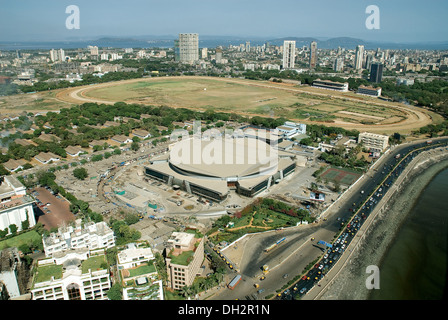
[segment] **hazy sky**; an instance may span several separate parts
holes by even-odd
[[[283,37],[338,37],[345,36],[371,40],[398,42],[443,41],[448,40],[447,0],[263,0],[128,0],[124,1],[108,0],[0,0],[0,41],[22,41],[69,40],[67,39],[105,36],[174,35],[183,32],[196,32],[200,35],[223,35],[270,38]],[[368,16],[365,12],[368,5],[376,5],[380,10],[380,30],[368,30],[364,24]],[[66,20],[69,15],[65,12],[68,5],[77,5],[80,11],[80,30],[70,30],[66,29]]]

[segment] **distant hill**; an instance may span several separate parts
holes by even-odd
[[[281,46],[284,40],[295,40],[297,47],[309,46],[312,41],[316,41],[318,49],[336,49],[339,47],[349,49],[355,49],[357,45],[364,45],[366,49],[404,49],[437,50],[448,50],[448,41],[419,43],[403,43],[381,42],[367,41],[360,39],[348,37],[338,37],[327,39],[319,39],[312,37],[285,37],[273,39],[265,39],[261,37],[227,36],[203,35],[199,34],[199,47],[214,48],[218,46],[240,45],[250,40],[251,46],[262,45],[267,42],[273,45]],[[149,48],[153,47],[172,48],[177,35],[145,35],[141,36],[118,37],[110,36],[101,36],[97,38],[83,39],[75,39],[56,41],[34,41],[0,42],[0,50],[14,50],[63,48],[65,49],[86,47],[89,45],[95,45],[99,47],[134,48]]]

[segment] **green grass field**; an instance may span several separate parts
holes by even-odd
[[[32,230],[33,231],[26,232],[11,238],[4,240],[0,241],[0,250],[1,250],[8,247],[18,247],[22,245],[23,244],[28,244],[34,241],[42,241],[41,237],[36,231]]]
[[[389,108],[379,108],[372,106],[367,106],[363,103],[288,91],[273,88],[250,85],[223,80],[207,79],[208,78],[187,79],[179,77],[166,79],[148,79],[127,83],[88,89],[83,92],[85,97],[111,101],[123,101],[129,103],[140,103],[201,109],[205,110],[212,108],[217,111],[264,115],[268,116],[331,122],[336,119],[358,123],[362,121],[373,121],[371,116],[378,117],[376,121],[402,115],[400,111]],[[347,113],[337,114],[342,111]]]

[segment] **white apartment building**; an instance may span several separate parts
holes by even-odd
[[[29,227],[33,227],[36,223],[33,207],[34,199],[27,195],[26,194],[26,189],[19,180],[13,176],[6,176],[4,177],[0,177],[0,230],[8,229],[10,234],[9,226],[13,224],[17,227],[17,231],[22,231],[22,222],[28,220],[29,224]]]
[[[356,47],[355,58],[355,69],[357,70],[361,70],[363,65],[364,55],[364,47],[363,45],[359,45]]]
[[[295,64],[295,54],[296,42],[294,41],[284,41],[283,48],[283,64],[282,62],[283,69],[293,69]]]
[[[199,39],[197,33],[180,33],[177,41],[175,41],[175,55],[176,61],[188,63],[193,63],[199,60]]]
[[[60,252],[54,255],[52,258],[39,260],[37,264],[36,272],[34,275],[31,290],[32,300],[107,300],[107,292],[111,287],[111,283],[109,269],[104,250],[97,250],[93,251],[83,248],[64,253]]]
[[[371,150],[369,151],[377,152],[381,152],[385,149],[386,149],[388,145],[389,137],[384,135],[377,134],[365,132],[361,133],[360,132],[358,139],[358,143],[363,143],[365,147],[369,148]]]
[[[65,61],[66,56],[65,55],[65,51],[62,49],[57,50],[53,49],[51,49],[50,52],[50,58],[52,62],[59,61]]]
[[[115,246],[115,238],[113,230],[109,227],[107,225],[104,221],[96,223],[93,222],[87,223],[83,226],[81,224],[81,219],[75,220],[75,226],[64,226],[59,228],[57,232],[52,233],[47,237],[43,238],[43,245],[46,257],[50,257],[57,253],[64,252],[72,249],[87,248],[91,250],[101,248],[109,248]]]
[[[154,255],[151,248],[148,246],[142,246],[135,243],[129,243],[126,248],[118,253],[117,260],[118,270],[127,269],[135,267],[140,265],[143,263],[148,262],[154,259]]]

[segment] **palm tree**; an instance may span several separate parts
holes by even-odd
[[[186,298],[190,297],[192,293],[191,287],[186,285],[184,286],[180,289],[181,296],[182,295]]]

